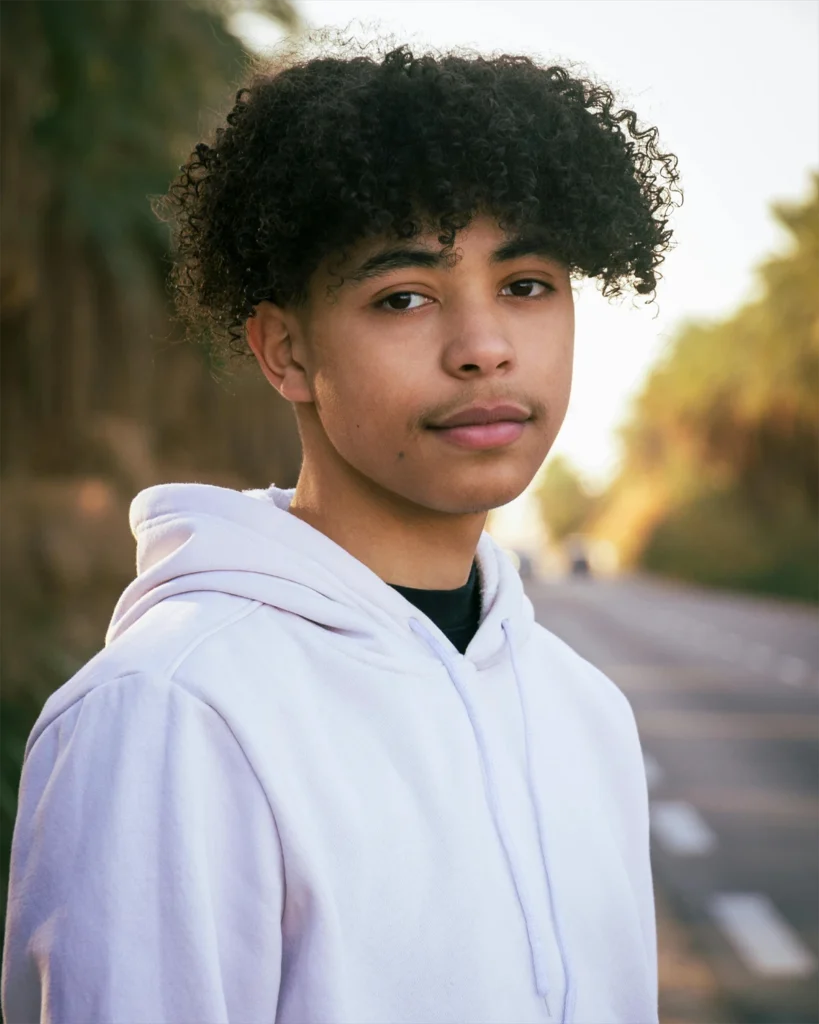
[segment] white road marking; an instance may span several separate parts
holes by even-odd
[[[656,759],[650,753],[644,752],[643,755],[647,784],[649,791],[654,790],[661,785],[664,779],[664,774],[662,769]]]
[[[805,681],[811,674],[811,669],[809,664],[802,659],[794,656],[787,655],[780,657],[778,665],[778,677],[780,681],[789,685],[798,685]]]
[[[683,856],[699,856],[710,852],[716,845],[716,836],[694,807],[684,801],[655,801],[651,803],[650,816],[651,830],[667,852]]]
[[[754,972],[768,976],[803,976],[814,972],[817,967],[816,958],[778,911],[768,896],[758,893],[723,893],[714,895],[710,902],[710,912],[747,967]]]

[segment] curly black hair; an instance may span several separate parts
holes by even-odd
[[[504,231],[536,226],[574,277],[599,278],[604,296],[619,296],[625,283],[652,302],[664,253],[672,240],[667,217],[680,194],[676,156],[659,151],[657,128],[640,126],[632,109],[616,109],[612,91],[558,65],[543,66],[527,55],[486,56],[463,50],[416,54],[404,44],[370,56],[358,42],[340,37],[340,52],[332,53],[326,29],[280,53],[273,62],[257,67],[210,144],[199,142],[156,210],[173,228],[176,256],[172,279],[178,311],[194,333],[227,342],[232,351],[244,351],[243,326],[261,300],[298,306],[306,301],[308,281],[322,259],[373,235],[408,238],[435,229],[445,252],[478,212],[491,213]],[[319,42],[319,52],[308,58],[304,49]]]

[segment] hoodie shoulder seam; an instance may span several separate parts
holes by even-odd
[[[150,684],[166,684],[171,691],[182,695],[183,700],[188,700],[201,707],[206,708],[218,719],[240,752],[243,759],[261,792],[270,814],[282,858],[282,877],[284,878],[283,848],[277,818],[267,790],[255,765],[244,745],[231,724],[217,707],[197,694],[190,691],[184,684],[161,671],[149,669],[134,669],[118,673],[99,685],[78,696],[63,708],[36,733],[37,727],[36,723],[27,743],[23,761],[25,765],[43,736],[48,732],[66,715],[78,706],[82,706],[88,697],[99,695],[103,690],[135,677]],[[242,609],[242,615],[249,614],[253,609]],[[236,620],[242,616],[234,614],[228,621]]]
[[[190,700],[208,709],[217,717],[236,745],[261,792],[270,813],[279,848],[281,859],[282,878],[285,879],[285,874],[283,846],[275,811],[268,792],[257,768],[244,745],[231,724],[222,712],[211,703],[191,691],[183,684],[169,675],[165,677],[172,688],[182,693]],[[239,619],[243,615],[235,615],[222,624],[226,625]],[[243,609],[243,614],[248,614],[255,609]],[[253,602],[257,607],[260,602]]]
[[[223,618],[214,625],[195,636],[173,659],[165,668],[160,670],[164,674],[171,680],[189,656],[205,641],[215,634],[251,614],[260,607],[262,602],[258,600],[246,598],[242,607]]]

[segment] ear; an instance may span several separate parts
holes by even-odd
[[[248,342],[266,378],[286,400],[293,402],[312,402],[313,398],[305,369],[294,357],[292,334],[299,329],[281,308],[270,302],[264,301],[257,306],[255,315],[247,320],[245,327]]]

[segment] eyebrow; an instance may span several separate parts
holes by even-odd
[[[382,276],[394,270],[418,267],[429,269],[449,269],[445,256],[441,252],[415,245],[394,245],[370,256],[348,275],[349,280],[358,284],[375,277]],[[523,235],[516,235],[507,239],[490,254],[489,260],[492,265],[511,261],[524,256],[535,256],[548,260],[557,260],[554,251],[544,239]]]

